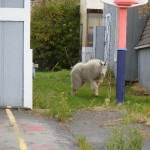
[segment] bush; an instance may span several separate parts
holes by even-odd
[[[31,23],[31,47],[33,50],[34,58],[34,62],[39,64],[39,69],[47,71],[48,70],[55,70],[68,69],[78,61],[79,57],[79,41],[80,19],[79,6],[76,0],[57,0],[57,1],[51,2],[47,1],[37,5],[34,6],[32,10]]]

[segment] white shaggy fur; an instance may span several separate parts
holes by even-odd
[[[71,72],[71,80],[72,84],[71,86],[72,90],[71,92],[72,96],[75,96],[76,94],[77,89],[81,87],[84,83],[89,82],[90,82],[92,88],[95,96],[98,96],[98,90],[100,82],[103,82],[103,80],[105,76],[107,69],[108,65],[109,64],[101,60],[97,59],[93,59],[85,63],[81,63],[81,62],[76,64],[73,68]]]

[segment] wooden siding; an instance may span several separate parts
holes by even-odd
[[[82,47],[82,62],[86,62],[90,60],[95,58],[95,50],[94,52],[93,47]]]
[[[150,62],[150,58],[149,60],[150,56],[150,48],[144,48],[146,49],[138,50],[138,80],[146,89],[150,89],[150,64],[149,66]]]
[[[126,64],[126,70],[125,77],[126,81],[137,81],[138,79],[138,58],[137,51],[133,48],[137,45],[142,33],[146,23],[148,17],[147,16],[140,18],[139,19],[138,11],[138,7],[134,7],[136,8],[130,8],[128,9],[127,26],[127,47]]]
[[[135,51],[134,47],[137,45],[143,30],[145,26],[147,20],[147,16],[143,17],[144,18],[139,19],[138,12],[138,7],[134,8],[130,8],[128,9],[127,26],[127,46],[126,63],[126,67],[125,80],[128,81],[133,81],[137,80],[138,76],[138,64],[137,51]],[[117,49],[116,45],[117,42],[117,38],[113,38],[116,36],[117,32],[115,29],[117,25],[117,9],[114,7],[110,5],[105,4],[104,7],[104,15],[108,14],[106,13],[111,13],[112,17],[111,22],[111,29],[110,46],[110,50],[111,48],[110,55],[110,63],[111,67],[114,71],[115,75],[116,73],[116,61],[115,63],[114,58],[115,50]]]
[[[104,12],[105,26],[106,29],[106,15],[109,15],[109,13],[111,18],[110,25],[110,42],[109,40],[110,44],[109,42],[110,48],[110,52],[109,56],[110,56],[109,60],[109,64],[112,70],[114,70],[115,75],[116,73],[116,59],[117,43],[117,18],[118,14],[117,16],[118,11],[116,7],[109,5],[105,4],[104,7]],[[107,42],[106,44],[108,44]],[[106,36],[106,33],[105,34]]]

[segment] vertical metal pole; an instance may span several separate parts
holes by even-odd
[[[125,71],[126,55],[126,33],[127,17],[127,8],[117,8],[119,9],[118,22],[118,42],[117,59],[117,78],[116,95],[116,102],[119,103],[124,103],[125,86]]]

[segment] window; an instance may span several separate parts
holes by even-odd
[[[87,46],[93,46],[93,30],[95,26],[99,26],[103,25],[103,19],[102,15],[104,14],[101,13],[88,13],[88,19],[87,34]]]
[[[0,0],[0,8],[24,8],[24,0]]]

